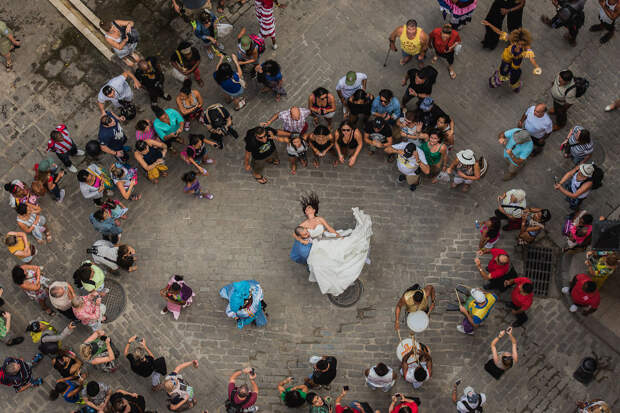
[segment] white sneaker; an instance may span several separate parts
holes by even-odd
[[[372,264],[371,263],[370,257],[369,259],[368,256],[365,260],[365,263],[368,265]]]
[[[567,294],[569,293],[569,289],[568,287],[564,287],[561,289],[562,293]]]
[[[277,44],[272,44],[272,48],[273,50],[277,50],[278,46]]]
[[[68,171],[72,173],[76,173],[78,172],[77,168],[73,165],[72,164],[69,168],[68,166]]]
[[[569,311],[571,312],[575,312],[579,309],[578,308],[575,304],[573,304],[569,307]]]
[[[83,150],[79,149],[78,149],[76,153],[76,156],[84,156],[85,154],[85,152]]]
[[[461,325],[463,324],[460,324],[456,326],[456,329],[460,332],[464,334],[473,335],[473,332],[468,333],[466,332],[465,331],[463,326]]]
[[[60,203],[64,200],[66,191],[63,189],[61,189],[60,192],[60,196],[58,200],[56,201],[59,203]]]
[[[610,104],[611,105],[607,105],[605,108],[605,112],[609,112],[615,109],[615,107],[614,106]]]

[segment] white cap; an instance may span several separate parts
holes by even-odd
[[[485,294],[479,289],[477,288],[473,288],[470,293],[471,293],[471,295],[477,303],[484,303],[486,300]]]

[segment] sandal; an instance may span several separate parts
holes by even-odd
[[[239,105],[234,108],[237,111],[241,109],[245,106],[247,102],[246,101],[244,97],[239,103]]]
[[[46,311],[46,312],[50,317],[54,317],[56,314],[56,312],[48,308]]]
[[[11,72],[13,69],[13,63],[8,63],[4,66],[6,66],[6,70],[7,72]]]
[[[267,183],[267,179],[263,176],[259,176],[261,177],[254,177],[254,178],[257,182],[261,184],[265,184]]]
[[[313,165],[315,168],[319,168],[319,163],[317,159],[316,159],[314,160],[313,161]]]
[[[131,201],[136,201],[141,199],[142,195],[140,194],[133,194],[135,195],[131,195],[130,198]]]
[[[291,174],[294,175],[296,174],[296,167],[295,169],[291,169]]]
[[[278,166],[280,163],[280,161],[276,159],[277,160],[273,160],[272,163],[274,166]]]
[[[452,70],[449,72],[450,76],[451,79],[455,79],[456,77],[456,73]]]

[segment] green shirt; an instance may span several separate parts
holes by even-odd
[[[83,288],[87,291],[90,292],[94,290],[98,289],[104,285],[105,274],[103,270],[99,267],[91,263],[91,268],[93,271],[93,275],[90,281],[95,283],[94,287],[92,284],[86,283],[83,284]],[[89,261],[85,261],[84,263],[91,262]]]
[[[290,391],[293,388],[291,387],[287,388],[286,387],[285,391],[280,394],[280,397],[283,402],[284,402],[286,393]],[[298,389],[295,391],[298,392],[303,399],[305,400],[307,395],[306,393]]]
[[[329,409],[327,405],[322,405],[324,406],[310,406],[309,411],[309,413],[329,413]]]
[[[5,337],[7,333],[6,324],[4,317],[0,317],[0,338],[4,338]],[[305,399],[305,396],[304,397]]]

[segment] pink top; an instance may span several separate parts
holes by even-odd
[[[82,307],[78,308],[73,308],[73,313],[85,326],[93,322],[98,320],[100,316],[100,305],[96,303],[97,294],[94,292],[86,296],[82,296],[84,303]]]
[[[149,125],[148,129],[147,130],[143,132],[143,131],[136,130],[136,140],[140,141],[141,140],[148,140],[153,139],[154,135],[155,132],[153,127]]]

